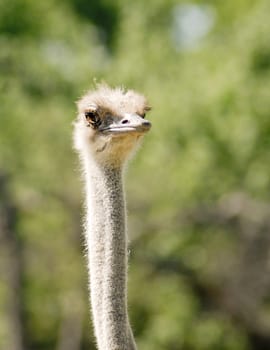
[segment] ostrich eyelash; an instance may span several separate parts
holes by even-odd
[[[93,128],[98,128],[100,126],[101,122],[101,120],[97,113],[97,112],[92,111],[89,111],[85,112],[85,118],[88,123],[87,126],[91,126]]]
[[[146,112],[150,111],[151,109],[151,107],[149,106],[147,106],[144,108],[145,112],[143,112],[142,114],[138,114],[143,118],[145,118],[146,114]]]

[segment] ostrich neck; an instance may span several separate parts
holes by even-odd
[[[123,190],[123,173],[121,167],[117,168],[100,166],[90,160],[86,162],[87,186],[87,239],[89,263],[90,279],[91,301],[95,332],[99,350],[136,350],[135,344],[128,320],[127,307],[127,242],[126,223],[125,200]]]

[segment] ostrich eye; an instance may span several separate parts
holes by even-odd
[[[91,126],[93,128],[99,128],[97,127],[101,124],[101,120],[97,113],[98,112],[92,111],[89,111],[85,112],[85,118],[88,123],[87,126]]]

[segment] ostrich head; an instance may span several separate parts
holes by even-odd
[[[111,88],[103,84],[98,86],[96,90],[90,91],[78,101],[78,116],[75,125],[74,140],[75,148],[83,155],[90,154],[93,159],[101,164],[115,166],[121,166],[131,154],[138,144],[143,135],[150,129],[151,123],[145,119],[145,115],[150,109],[144,96],[131,90],[125,90],[121,88]]]

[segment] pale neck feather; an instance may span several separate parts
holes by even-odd
[[[87,204],[86,238],[88,251],[90,279],[91,301],[94,325],[99,350],[135,350],[136,347],[129,323],[127,309],[127,247],[126,216],[125,201],[123,187],[123,172],[121,167],[99,165],[88,153],[83,159],[84,168],[85,168]]]

